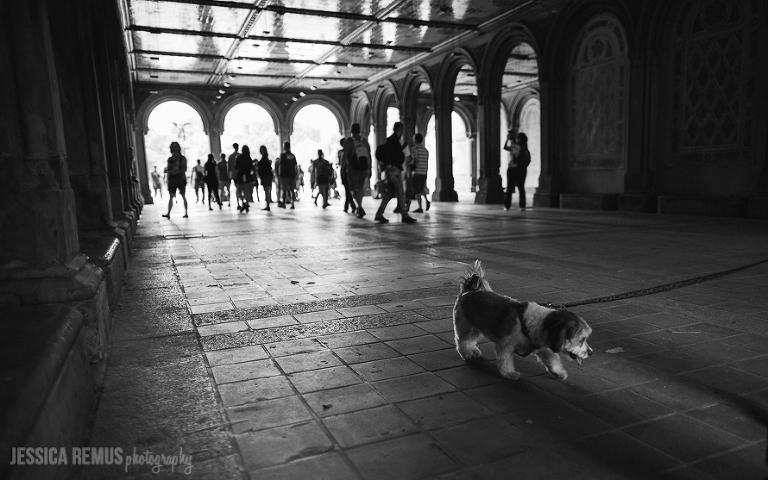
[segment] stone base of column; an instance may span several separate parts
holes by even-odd
[[[560,208],[560,195],[546,192],[544,193],[538,193],[534,193],[533,202],[534,207],[555,208]]]
[[[95,403],[94,372],[85,352],[87,347],[82,315],[74,308],[51,305],[39,305],[23,307],[0,307],[0,382],[0,423],[5,443],[10,446],[53,446],[68,448],[84,445],[88,431],[88,421]],[[11,450],[5,447],[0,453],[0,478],[70,478],[70,467],[58,465],[10,466]]]
[[[503,204],[504,200],[504,191],[502,187],[501,176],[496,175],[491,177],[481,177],[478,181],[478,188],[474,203],[479,204]]]

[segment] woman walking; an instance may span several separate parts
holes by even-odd
[[[266,201],[266,207],[261,210],[270,211],[271,195],[273,178],[272,163],[268,156],[268,150],[263,144],[260,148],[261,159],[257,162],[257,173],[263,187]]]
[[[222,204],[219,193],[219,189],[218,170],[214,155],[212,154],[208,154],[207,162],[204,166],[204,177],[205,183],[208,189],[208,202],[209,210],[213,210],[211,203],[212,196],[215,197],[215,201],[222,210]]]
[[[251,157],[249,147],[245,144],[242,148],[242,152],[238,155],[235,166],[235,171],[236,175],[235,180],[238,194],[242,200],[242,205],[237,209],[245,213],[249,213],[249,204],[253,202],[252,193],[253,183],[254,179],[253,174],[253,161]]]

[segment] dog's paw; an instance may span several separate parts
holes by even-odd
[[[517,380],[519,379],[521,375],[519,372],[513,370],[511,371],[500,371],[501,376],[505,378],[513,380]]]
[[[554,377],[559,380],[563,380],[567,379],[568,375],[566,371],[564,370],[555,371],[551,370],[547,371]]]

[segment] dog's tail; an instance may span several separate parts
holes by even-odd
[[[460,289],[460,293],[463,294],[484,290],[488,291],[492,291],[489,284],[484,278],[484,270],[481,266],[481,262],[477,259],[471,268],[470,266],[459,279]]]

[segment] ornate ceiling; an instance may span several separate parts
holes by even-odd
[[[502,21],[525,0],[145,0],[121,0],[133,78],[136,84],[180,87],[203,86],[224,89],[234,87],[294,91],[298,90],[349,91],[392,74],[435,53],[458,45],[462,39],[491,23]],[[536,71],[535,57],[530,49],[510,58],[504,83],[511,85],[529,80]],[[457,93],[472,93],[474,79],[471,71],[461,73],[457,86]]]

